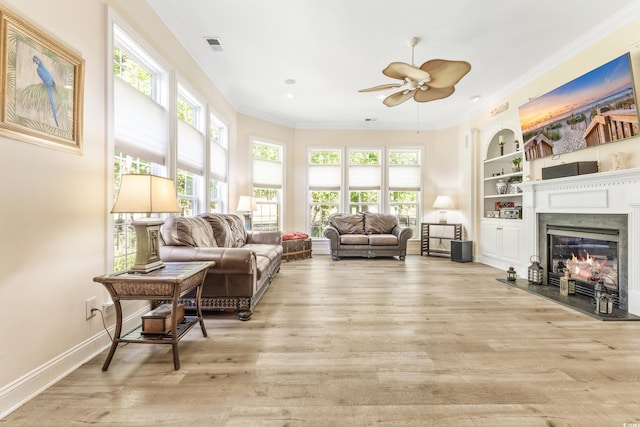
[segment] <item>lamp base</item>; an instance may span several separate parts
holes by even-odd
[[[159,256],[159,242],[160,226],[165,222],[161,219],[155,218],[143,218],[132,221],[136,232],[136,257],[135,264],[128,271],[138,273],[148,273],[164,267],[164,263]]]
[[[252,229],[252,218],[251,213],[246,213],[244,214],[245,222],[245,228],[247,231],[251,231]]]
[[[439,223],[444,224],[448,223],[447,222],[447,215],[446,211],[440,211],[439,214]]]

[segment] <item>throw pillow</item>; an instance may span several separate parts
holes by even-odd
[[[231,230],[224,214],[209,213],[199,215],[207,221],[212,229],[214,237],[218,247],[222,247],[229,248],[234,247],[234,241]]]
[[[365,234],[391,234],[396,225],[398,225],[398,220],[396,216],[388,214],[376,213],[365,212],[364,222],[365,230]]]
[[[225,217],[229,225],[231,232],[233,243],[233,247],[241,247],[245,245],[247,240],[247,233],[245,227],[244,220],[237,215],[233,214],[226,214]]]
[[[171,216],[166,219],[160,230],[162,238],[166,245],[179,246],[204,247],[215,247],[217,246],[209,225],[204,219],[197,217],[191,217]]]
[[[334,214],[329,217],[329,221],[331,225],[337,229],[340,234],[364,234],[364,217],[362,213],[354,214]]]

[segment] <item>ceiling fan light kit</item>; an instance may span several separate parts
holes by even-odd
[[[470,71],[471,65],[465,61],[455,61],[439,59],[428,60],[419,67],[414,66],[414,49],[420,38],[414,37],[409,42],[412,52],[412,64],[401,62],[391,62],[382,72],[385,76],[404,81],[401,83],[380,85],[358,91],[361,92],[369,92],[400,88],[401,90],[386,97],[382,103],[390,107],[398,105],[413,97],[416,102],[427,102],[447,97],[454,93],[456,84]]]

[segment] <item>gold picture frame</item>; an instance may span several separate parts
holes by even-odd
[[[84,61],[81,56],[4,8],[0,7],[0,110],[0,135],[10,138],[82,155],[82,125],[84,70]]]

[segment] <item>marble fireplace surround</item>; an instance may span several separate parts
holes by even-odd
[[[545,241],[545,236],[538,236],[538,214],[586,214],[601,215],[604,219],[609,214],[627,215],[627,294],[628,312],[635,315],[640,315],[640,257],[640,168],[616,171],[612,171],[539,181],[528,181],[520,185],[523,191],[523,236],[527,245],[527,253],[539,255],[547,250],[540,245]]]

